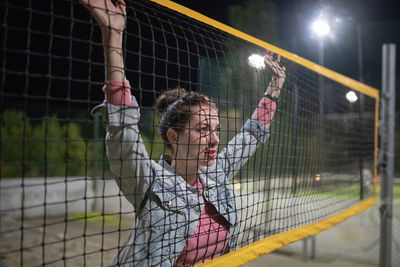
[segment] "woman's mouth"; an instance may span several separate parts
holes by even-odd
[[[217,151],[216,149],[212,149],[205,152],[205,154],[206,157],[213,159],[216,157],[216,153]]]

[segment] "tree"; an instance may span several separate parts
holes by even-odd
[[[270,43],[276,43],[277,39],[277,13],[275,4],[271,1],[265,0],[250,0],[245,2],[244,6],[240,5],[230,6],[229,9],[229,23],[231,26],[248,34]]]
[[[34,124],[22,111],[6,110],[3,114],[1,125],[1,177],[29,177],[70,176],[85,175],[92,155],[91,150],[87,142],[83,139],[79,125],[73,122],[61,124],[57,117],[45,117],[39,122]]]

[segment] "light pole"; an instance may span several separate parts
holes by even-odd
[[[318,63],[323,66],[324,66],[324,39],[330,34],[331,30],[329,23],[320,16],[320,17],[313,22],[311,27],[313,32],[318,38],[318,43],[319,47],[318,52]]]
[[[358,67],[359,81],[364,84],[363,65],[363,57],[362,36],[362,27],[361,22],[357,23],[357,47],[358,63]],[[364,132],[364,121],[363,117],[364,109],[364,94],[360,93],[359,94],[360,99],[359,102],[359,114],[360,126],[361,140],[364,140],[363,136]],[[363,187],[364,182],[363,169],[364,167],[363,160],[360,155],[359,165],[360,171],[360,179],[361,183],[360,188],[360,199],[362,200],[364,196],[364,185]]]
[[[324,67],[324,42],[325,38],[329,36],[331,30],[330,26],[326,20],[324,20],[322,16],[321,16],[312,23],[311,27],[312,31],[316,36],[318,40],[318,64]],[[315,258],[315,253],[316,241],[315,236],[310,236],[310,237],[303,239],[303,260],[306,261],[308,260],[308,240],[312,241],[311,242],[311,259]],[[319,88],[318,92],[320,103],[320,114],[321,126],[323,121],[323,114],[324,100],[323,102],[324,94],[324,88],[323,79],[321,75],[319,75]],[[323,140],[324,136],[323,131],[322,133],[321,140]]]
[[[330,35],[331,29],[331,28],[328,22],[321,15],[312,23],[311,28],[313,33],[314,33],[318,40],[318,64],[322,66],[324,66],[324,43],[326,38]],[[322,117],[323,111],[323,107],[324,89],[324,85],[322,76],[320,74],[319,79],[319,91],[320,109],[320,113]]]

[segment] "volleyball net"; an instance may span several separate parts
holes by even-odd
[[[287,244],[320,232],[376,204],[374,180],[377,176],[377,138],[379,94],[377,90],[229,27],[170,1],[127,1],[127,26],[124,35],[124,52],[126,75],[141,109],[140,131],[149,156],[156,162],[166,151],[158,131],[159,116],[154,109],[155,100],[165,89],[179,87],[211,96],[219,108],[221,150],[239,132],[263,96],[271,78],[264,66],[253,59],[264,55],[266,48],[282,56],[281,64],[286,67],[286,78],[269,131],[271,135],[232,179],[238,231],[237,250],[207,262],[211,265],[225,263],[240,265]],[[130,232],[135,231],[135,211],[115,182],[109,166],[104,143],[105,129],[100,117],[90,115],[91,108],[103,101],[104,65],[100,30],[85,8],[75,1],[28,1],[19,3],[6,0],[0,4],[1,30],[1,82],[0,103],[1,108],[0,149],[0,262],[11,266],[78,265],[101,266],[109,264],[121,249]]]

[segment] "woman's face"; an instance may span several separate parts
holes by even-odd
[[[216,156],[219,143],[219,135],[220,125],[217,111],[208,105],[205,104],[192,107],[192,113],[190,121],[186,125],[185,129],[179,131],[174,155],[173,155],[176,160],[185,160],[187,170],[195,170],[197,171],[200,166],[211,166],[214,162]]]

